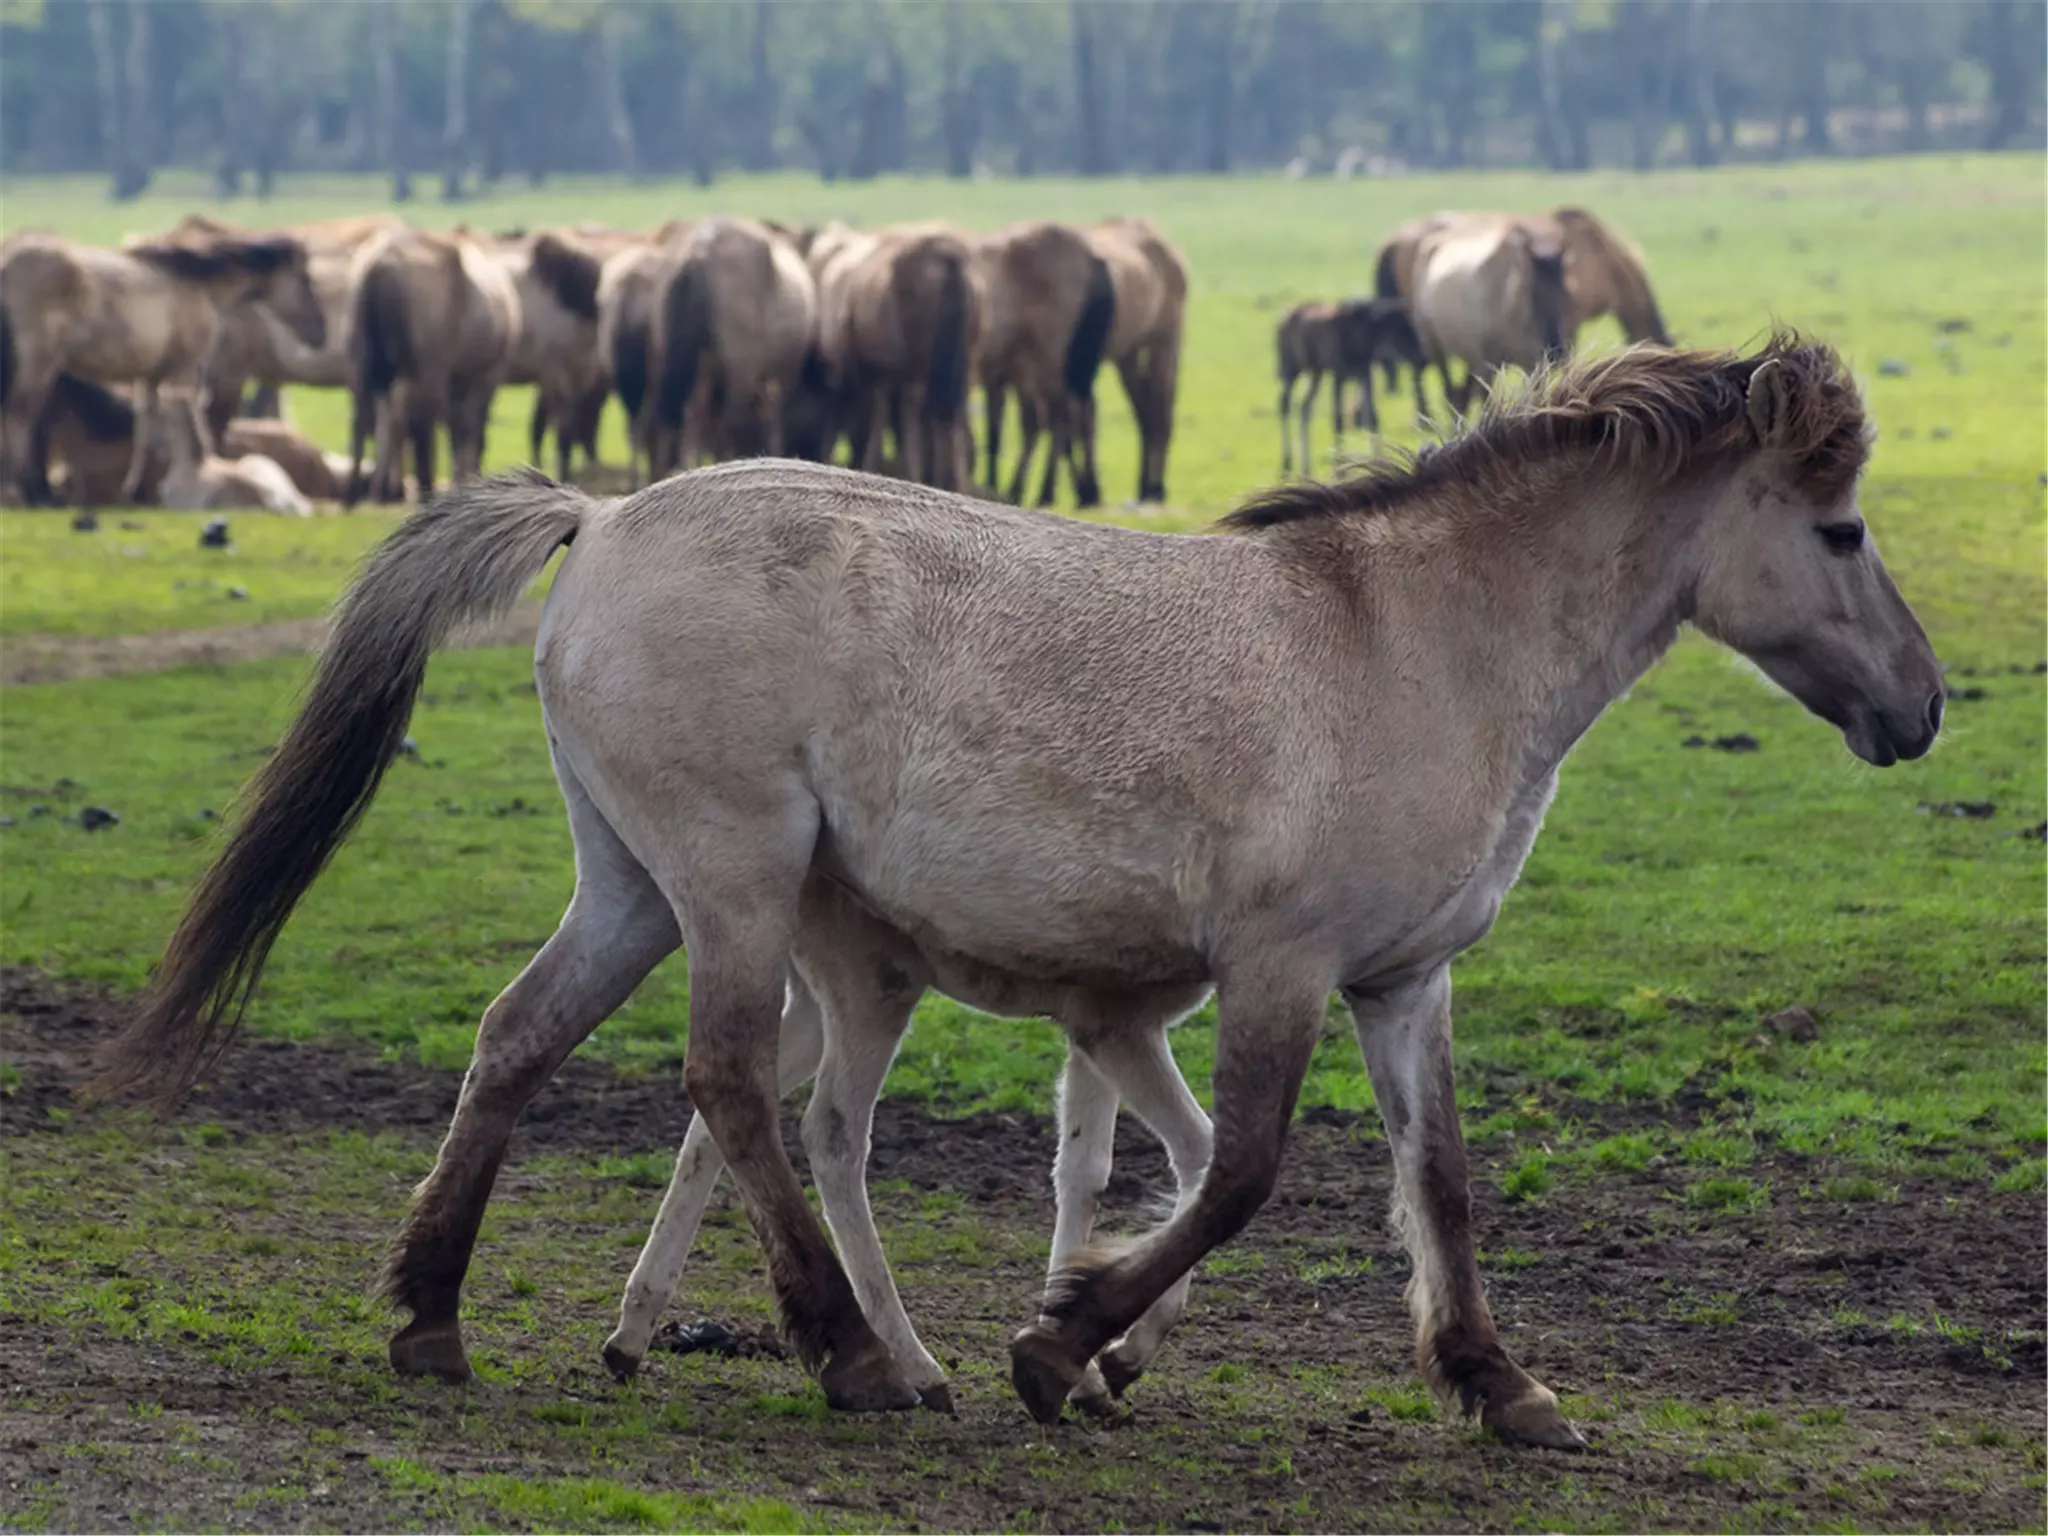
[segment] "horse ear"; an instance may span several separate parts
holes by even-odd
[[[1751,376],[1746,393],[1747,413],[1759,444],[1769,446],[1789,419],[1791,404],[1791,382],[1788,371],[1779,358],[1772,358],[1762,363]]]

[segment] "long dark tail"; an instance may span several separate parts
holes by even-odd
[[[627,418],[629,434],[638,421],[646,397],[648,382],[649,327],[643,318],[621,320],[615,335],[613,346],[613,383]]]
[[[679,428],[696,383],[701,353],[711,342],[711,306],[705,270],[697,261],[686,261],[674,276],[662,298],[666,319],[656,406],[658,420],[669,429]]]
[[[397,378],[415,373],[418,369],[407,318],[406,292],[401,274],[385,265],[373,265],[362,281],[357,292],[351,340],[356,388],[373,399],[387,393]]]
[[[97,1097],[132,1094],[169,1108],[229,1043],[245,1012],[272,945],[298,902],[367,809],[401,742],[432,651],[458,622],[507,610],[559,547],[572,539],[592,505],[581,493],[527,469],[453,489],[413,515],[378,547],[341,601],[308,698],[275,751],[245,791],[242,810],[224,848],[200,881],[155,974],[120,1034],[99,1050],[88,1092]]]
[[[1081,314],[1069,342],[1064,361],[1063,377],[1068,394],[1084,400],[1091,397],[1095,378],[1101,364],[1115,320],[1115,292],[1107,262],[1092,256],[1087,292]]]
[[[1398,242],[1390,241],[1379,250],[1375,268],[1375,297],[1387,299],[1399,299],[1404,296],[1400,293],[1397,264]]]
[[[927,407],[933,419],[950,420],[964,409],[969,385],[970,366],[968,332],[973,297],[964,261],[947,256],[933,323],[933,347],[927,384]]]

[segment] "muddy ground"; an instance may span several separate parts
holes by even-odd
[[[617,1388],[595,1365],[610,1311],[545,1293],[530,1342],[499,1334],[485,1348],[512,1355],[559,1334],[566,1365],[456,1390],[386,1380],[373,1356],[223,1366],[193,1339],[57,1317],[19,1242],[0,1278],[44,1299],[17,1306],[0,1294],[0,1523],[10,1528],[400,1528],[571,1523],[477,1494],[495,1473],[530,1480],[601,1477],[634,1489],[771,1495],[823,1525],[952,1529],[1885,1528],[2042,1529],[2044,1234],[2042,1198],[1944,1179],[1901,1177],[1894,1198],[1842,1202],[1819,1194],[1828,1168],[1783,1152],[1746,1171],[1774,1191],[1768,1208],[1699,1213],[1678,1200],[1679,1170],[1562,1183],[1541,1200],[1506,1203],[1490,1179],[1475,1191],[1491,1296],[1513,1352],[1568,1398],[1592,1444],[1583,1456],[1510,1451],[1419,1408],[1410,1389],[1401,1254],[1385,1228],[1390,1168],[1375,1126],[1324,1112],[1297,1127],[1279,1196],[1198,1281],[1190,1313],[1118,1423],[1033,1427],[1002,1381],[1001,1340],[1027,1315],[1038,1276],[1015,1254],[904,1289],[923,1336],[956,1375],[960,1413],[850,1422],[818,1412],[814,1391],[787,1362],[653,1358],[638,1387]],[[423,1166],[453,1104],[458,1079],[341,1050],[245,1040],[180,1118],[281,1161],[314,1156],[337,1129],[397,1130]],[[1050,1234],[1050,1126],[1023,1114],[950,1120],[892,1101],[876,1121],[874,1178],[901,1182],[881,1204],[885,1236],[918,1220],[922,1192],[955,1191],[976,1228]],[[107,1030],[111,1001],[13,971],[0,978],[0,1059],[15,1069],[0,1105],[0,1161],[46,1168],[100,1128],[70,1103],[80,1049]],[[577,1059],[538,1100],[519,1134],[499,1199],[518,1208],[522,1160],[613,1157],[674,1146],[688,1118],[679,1088]],[[622,1402],[659,1405],[690,1427],[605,1439],[557,1431],[567,1403],[615,1414]],[[1128,1215],[1166,1182],[1163,1156],[1126,1123],[1110,1202]],[[358,1290],[375,1255],[342,1247],[307,1287]],[[373,1249],[394,1207],[378,1206],[351,1233]]]

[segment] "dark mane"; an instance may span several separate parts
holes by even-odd
[[[60,371],[53,386],[47,411],[52,423],[67,414],[75,418],[89,438],[98,442],[124,442],[133,439],[136,412],[130,403],[98,383]]]
[[[220,238],[205,246],[171,242],[148,242],[126,246],[127,254],[174,275],[192,281],[208,281],[239,273],[263,277],[301,258],[304,249],[299,241],[287,235],[249,238]]]
[[[569,312],[585,320],[595,321],[598,315],[597,292],[602,265],[594,254],[553,232],[544,232],[534,240],[530,256],[533,274]]]
[[[1767,361],[1781,365],[1787,408],[1778,438],[1802,490],[1818,505],[1845,496],[1868,458],[1869,435],[1861,398],[1837,352],[1781,330],[1753,355],[1634,347],[1548,370],[1519,390],[1496,394],[1466,430],[1442,444],[1380,462],[1341,482],[1288,484],[1262,493],[1221,520],[1219,529],[1242,533],[1340,516],[1385,514],[1452,490],[1487,491],[1502,485],[1503,477],[1562,454],[1589,455],[1596,465],[1655,486],[1756,445],[1746,403],[1750,380]]]

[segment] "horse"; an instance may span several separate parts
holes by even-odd
[[[221,234],[194,228],[174,240],[132,241],[119,250],[101,249],[46,235],[15,236],[0,249],[0,313],[4,313],[9,356],[4,399],[0,399],[0,456],[31,502],[49,498],[46,469],[33,457],[36,426],[60,371],[103,382],[134,382],[144,424],[156,411],[158,387],[167,382],[195,383],[220,314],[252,300],[269,308],[310,347],[322,344],[326,323],[310,278],[306,248],[293,236]],[[133,501],[145,470],[139,452],[121,487],[120,500]]]
[[[351,469],[343,504],[353,506],[363,494],[362,460],[365,441],[374,427],[376,438],[375,493],[383,500],[401,500],[401,433],[411,441],[419,496],[424,500],[433,490],[436,426],[447,425],[455,480],[479,475],[491,400],[509,365],[522,323],[518,286],[487,244],[463,229],[434,235],[407,229],[382,236],[358,252],[351,340]]]
[[[1377,365],[1385,370],[1390,390],[1396,381],[1396,364],[1404,362],[1414,369],[1418,383],[1418,413],[1422,408],[1419,383],[1424,360],[1419,339],[1404,304],[1397,300],[1371,299],[1332,304],[1305,302],[1289,312],[1275,332],[1280,392],[1278,410],[1283,446],[1282,475],[1293,472],[1293,442],[1289,427],[1292,394],[1297,380],[1305,372],[1310,380],[1300,407],[1299,432],[1302,473],[1310,473],[1309,420],[1324,373],[1333,375],[1332,425],[1337,452],[1342,450],[1344,418],[1343,399],[1345,381],[1356,378],[1363,388],[1359,420],[1376,436],[1379,430],[1371,370]]]
[[[892,427],[904,477],[948,490],[971,481],[972,456],[966,403],[987,302],[971,248],[963,237],[941,226],[916,224],[868,234],[834,227],[818,232],[810,242],[809,258],[819,291],[818,346],[822,368],[844,410],[856,465],[869,471],[881,467],[884,430]]]
[[[1467,410],[1474,387],[1487,390],[1501,367],[1513,365],[1530,372],[1565,355],[1564,325],[1569,301],[1565,288],[1563,250],[1555,242],[1519,223],[1461,220],[1425,236],[1415,256],[1412,316],[1423,352],[1441,372],[1448,407],[1460,416]],[[1453,385],[1449,365],[1454,358],[1466,363],[1464,383]],[[1417,379],[1418,410],[1423,396]]]
[[[204,420],[195,394],[180,390],[166,392],[159,412],[149,423],[153,444],[161,446],[169,464],[158,486],[158,502],[165,507],[193,510],[254,508],[300,516],[311,515],[311,506],[282,467],[264,454],[254,453],[230,460],[207,450]]]
[[[309,278],[322,314],[324,335],[319,344],[309,344],[262,303],[244,302],[222,311],[202,363],[199,382],[203,413],[215,440],[222,439],[230,420],[243,413],[246,386],[254,380],[261,398],[273,399],[285,383],[347,389],[356,256],[372,240],[406,228],[402,220],[386,213],[333,218],[288,227],[283,231],[306,247]],[[246,233],[203,215],[188,215],[164,238],[191,238],[194,234],[241,235]]]
[[[1093,387],[1115,319],[1115,289],[1107,264],[1074,229],[1045,221],[1008,228],[974,240],[974,252],[988,302],[977,369],[983,385],[986,428],[987,486],[990,495],[1005,495],[999,475],[1001,432],[1009,392],[1018,393],[1024,439],[1006,499],[1021,503],[1042,420],[1051,426],[1051,445],[1037,504],[1052,505],[1059,466],[1068,462],[1078,507],[1089,508],[1101,502],[1094,443]]]
[[[1105,356],[1118,370],[1140,431],[1139,503],[1165,500],[1165,466],[1171,439],[1189,278],[1185,259],[1147,219],[1122,217],[1089,225],[1083,232],[1092,250],[1108,265],[1114,291],[1114,318]]]
[[[377,549],[343,600],[305,703],[262,768],[124,1028],[100,1050],[91,1091],[176,1101],[233,1037],[273,941],[398,756],[431,653],[459,622],[506,610],[565,545],[536,639],[535,682],[576,848],[577,887],[556,933],[486,1012],[449,1132],[397,1238],[383,1288],[410,1316],[388,1349],[399,1372],[466,1379],[459,1289],[515,1119],[569,1053],[681,944],[690,964],[687,1090],[742,1191],[794,1349],[838,1409],[908,1408],[920,1395],[870,1322],[803,1191],[776,1131],[777,1053],[789,970],[842,975],[876,1007],[909,1007],[928,980],[962,976],[983,996],[1064,988],[1099,1041],[1139,1036],[1209,985],[1217,989],[1213,1147],[1197,1188],[1169,1221],[1120,1253],[1077,1252],[1011,1350],[1012,1383],[1033,1416],[1050,1423],[1094,1360],[1271,1195],[1297,1094],[1334,990],[1348,1005],[1392,1147],[1420,1372],[1435,1392],[1511,1442],[1582,1444],[1551,1393],[1506,1353],[1478,1272],[1450,1052],[1450,961],[1488,931],[1535,838],[1569,748],[1691,625],[1754,662],[1877,768],[1925,756],[1941,730],[1943,670],[1870,539],[1855,496],[1870,437],[1859,391],[1833,349],[1780,333],[1750,355],[1635,348],[1563,366],[1489,398],[1464,434],[1410,462],[1382,461],[1348,482],[1293,484],[1252,499],[1207,537],[1133,531],[997,506],[818,465],[719,465],[604,503],[529,470],[459,487],[414,514]],[[824,1158],[864,1156],[844,1123],[816,1132]]]
[[[686,239],[674,246],[656,278],[649,353],[659,451],[651,472],[659,477],[690,458],[686,417],[694,409],[704,428],[704,440],[695,446],[710,457],[780,455],[784,398],[799,385],[805,360],[816,336],[818,303],[815,282],[802,256],[787,240],[749,219],[712,218],[699,221]]]
[[[599,366],[617,394],[627,421],[629,475],[636,487],[641,484],[640,465],[644,456],[649,464],[648,480],[659,478],[652,466],[654,420],[650,410],[651,346],[656,282],[668,249],[688,238],[691,222],[672,220],[651,233],[633,239],[603,258],[597,290],[598,317],[596,345]]]

